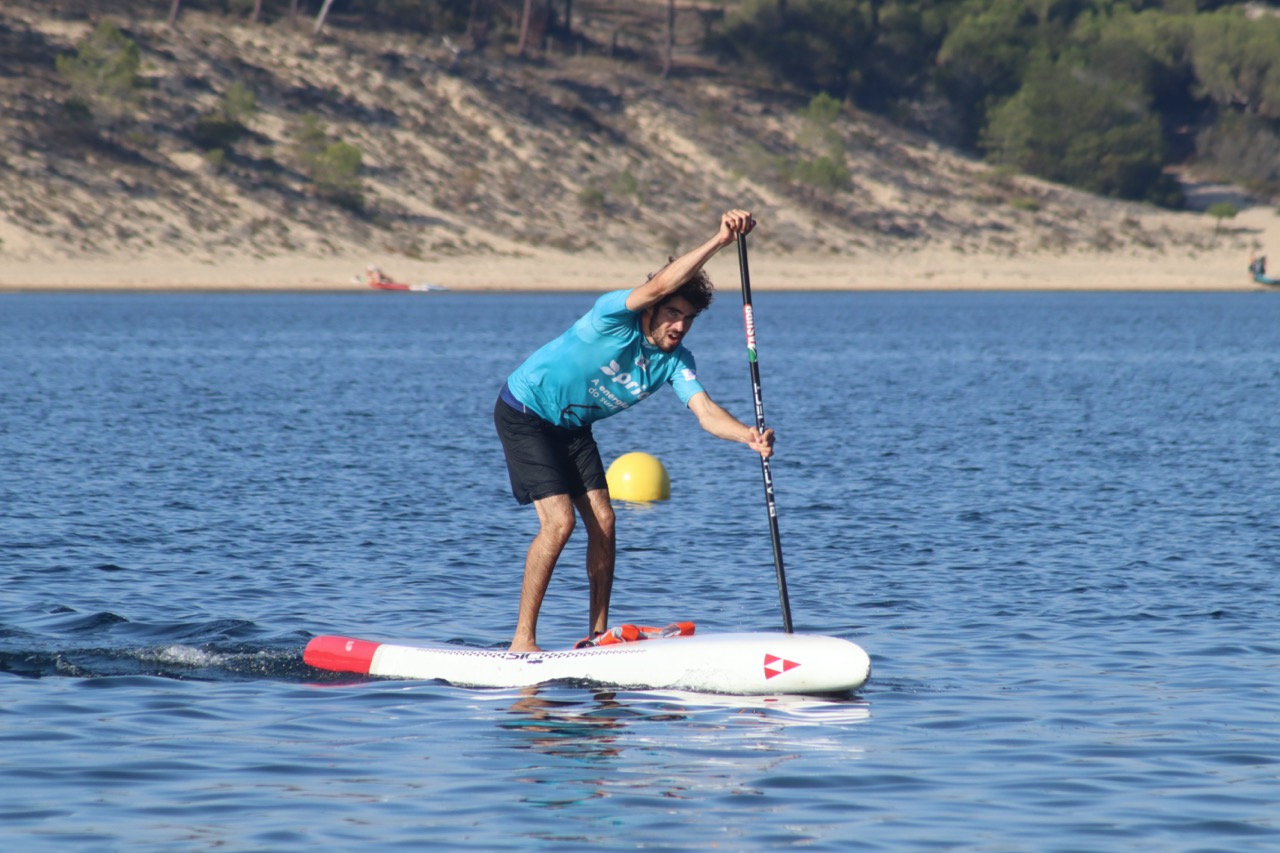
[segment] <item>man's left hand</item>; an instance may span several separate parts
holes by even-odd
[[[763,433],[752,429],[752,438],[748,443],[751,448],[759,453],[764,458],[768,458],[772,456],[775,439],[774,429],[766,428]]]

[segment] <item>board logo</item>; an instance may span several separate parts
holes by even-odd
[[[787,660],[771,654],[766,653],[764,656],[764,676],[766,680],[782,674],[801,665],[800,663]]]

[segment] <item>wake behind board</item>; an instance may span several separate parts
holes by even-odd
[[[324,635],[311,640],[304,653],[305,663],[320,669],[406,679],[440,680],[459,686],[493,688],[529,687],[556,681],[580,681],[602,686],[636,689],[670,689],[741,695],[844,693],[859,688],[870,678],[870,660],[864,649],[844,639],[814,635],[767,633],[732,633],[675,637],[577,649],[523,653],[440,644],[409,646]]]

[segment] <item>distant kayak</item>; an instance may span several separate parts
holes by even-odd
[[[402,291],[428,292],[447,291],[449,288],[443,285],[431,283],[418,283],[412,284],[390,281],[386,282],[369,283],[370,287],[381,290]]]
[[[1272,278],[1262,273],[1255,272],[1253,275],[1253,279],[1256,283],[1275,286],[1280,284],[1280,279]]]
[[[369,277],[356,275],[352,278],[355,284],[365,284],[374,289],[393,291],[434,292],[447,291],[450,289],[443,285],[432,283],[405,283],[385,278],[375,280]]]

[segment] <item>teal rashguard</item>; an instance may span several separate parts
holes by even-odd
[[[629,310],[625,305],[630,289],[603,294],[590,311],[560,336],[537,350],[508,378],[507,386],[512,396],[540,418],[562,428],[577,429],[622,411],[669,383],[684,404],[704,389],[697,379],[695,357],[682,345],[669,354],[648,343],[641,327],[642,313]]]

